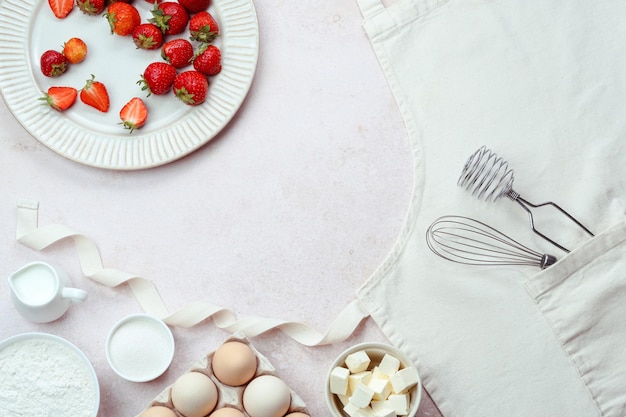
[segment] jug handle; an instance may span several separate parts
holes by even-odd
[[[68,298],[74,303],[79,303],[85,301],[87,298],[88,293],[85,291],[81,289],[75,288],[63,288],[62,293],[62,297],[64,298]]]

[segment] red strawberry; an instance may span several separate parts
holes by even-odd
[[[157,49],[161,47],[163,43],[163,35],[161,31],[158,27],[151,23],[144,23],[139,25],[133,30],[132,35],[133,40],[138,49],[145,49],[150,50]]]
[[[212,43],[219,34],[219,27],[213,16],[208,11],[203,11],[196,14],[190,19],[189,28],[192,40],[208,43]]]
[[[163,33],[167,35],[174,35],[182,33],[186,28],[189,21],[189,16],[185,8],[178,3],[169,1],[167,1],[154,6],[156,7],[152,11],[153,18],[149,19],[149,22],[153,23],[162,30]]]
[[[203,44],[199,49],[193,61],[193,65],[194,69],[206,75],[212,76],[217,74],[222,70],[221,59],[221,51],[214,45]]]
[[[86,81],[86,85],[81,89],[79,97],[82,102],[102,112],[107,112],[110,106],[110,102],[107,90],[104,84],[96,80],[92,73],[92,78]]]
[[[76,89],[72,87],[54,86],[49,88],[43,97],[40,97],[40,100],[45,101],[47,105],[58,111],[64,111],[71,107],[75,103],[78,93]]]
[[[53,13],[57,18],[62,19],[66,17],[72,10],[74,6],[74,0],[48,0],[49,6]]]
[[[167,94],[171,89],[177,74],[176,69],[169,64],[162,62],[155,62],[148,65],[137,84],[141,85],[143,91],[148,91],[148,97],[152,94],[159,95]]]
[[[76,4],[80,10],[84,13],[88,15],[97,15],[103,12],[105,7],[105,0],[76,0]]]
[[[164,59],[174,67],[178,69],[190,65],[194,55],[193,45],[185,39],[180,38],[178,39],[174,39],[167,42],[163,45],[161,53],[163,59]]]
[[[188,13],[192,14],[207,10],[211,3],[211,0],[179,0],[179,2],[188,12]]]
[[[81,62],[85,59],[87,52],[87,46],[83,40],[75,37],[68,40],[64,45],[62,53],[67,59],[70,64],[77,64]]]
[[[65,73],[69,65],[67,58],[61,53],[53,50],[49,50],[44,52],[40,58],[40,64],[41,70],[44,75],[48,77],[57,77]]]
[[[141,18],[137,9],[133,5],[119,1],[117,1],[108,6],[105,16],[109,23],[112,35],[114,33],[121,36],[125,36],[130,35],[135,28],[141,23]]]
[[[130,129],[130,133],[132,133],[134,129],[143,127],[148,117],[148,110],[145,104],[141,98],[135,97],[124,105],[119,114],[122,121],[121,123],[126,129]]]
[[[208,90],[208,82],[206,76],[194,70],[190,70],[181,73],[175,78],[173,89],[175,95],[184,103],[190,105],[198,105],[204,102],[206,98]]]

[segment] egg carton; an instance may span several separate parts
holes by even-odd
[[[186,372],[199,372],[204,374],[210,378],[216,385],[218,392],[218,401],[214,411],[226,407],[232,407],[242,412],[246,417],[250,417],[243,406],[243,393],[247,385],[237,386],[230,386],[223,383],[218,380],[213,373],[211,364],[215,350],[208,354],[193,364]],[[271,375],[280,378],[270,360],[259,352],[246,337],[239,333],[235,333],[225,340],[223,343],[234,341],[245,343],[250,347],[257,357],[257,367],[255,375],[252,379],[265,375]],[[170,409],[179,417],[186,417],[173,406],[170,394],[172,385],[169,385],[154,398],[150,403],[137,417],[143,413],[146,409],[155,406],[163,406]],[[286,414],[299,412],[310,415],[303,400],[289,387],[291,395],[291,401],[289,409]]]

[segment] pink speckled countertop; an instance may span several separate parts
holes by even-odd
[[[18,198],[40,201],[40,224],[61,223],[87,235],[97,244],[105,264],[153,280],[171,311],[191,301],[204,301],[230,308],[241,318],[258,316],[305,322],[324,332],[336,316],[355,296],[355,291],[385,258],[402,226],[407,208],[412,177],[408,140],[400,115],[361,25],[361,15],[354,0],[323,2],[256,1],[260,32],[260,53],[256,76],[249,95],[234,119],[215,140],[183,159],[158,168],[133,172],[117,172],[88,167],[58,156],[29,135],[12,116],[4,103],[0,101],[0,216],[0,268],[5,277],[29,261],[40,260],[56,263],[68,272],[75,286],[89,291],[88,302],[73,307],[57,322],[39,325],[27,322],[13,309],[7,283],[0,285],[0,340],[22,332],[41,331],[63,336],[84,351],[95,367],[101,386],[100,417],[134,416],[155,396],[202,355],[215,349],[229,336],[209,320],[192,329],[173,329],[177,346],[173,366],[161,377],[151,383],[132,383],[119,378],[107,365],[104,348],[107,333],[118,319],[142,311],[127,286],[106,288],[82,276],[72,242],[64,241],[38,253],[15,241],[15,208]],[[304,347],[275,330],[254,338],[251,342],[272,361],[282,378],[305,400],[313,417],[328,415],[323,394],[325,374],[336,354],[357,342],[386,340],[373,322],[366,319],[349,340],[330,346]],[[440,415],[426,395],[419,416]]]

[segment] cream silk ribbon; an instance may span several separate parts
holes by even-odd
[[[231,310],[208,303],[192,302],[174,313],[170,314],[156,287],[151,281],[133,274],[116,269],[104,268],[98,248],[88,237],[63,225],[53,224],[38,227],[38,202],[19,200],[17,206],[17,219],[16,238],[22,244],[32,249],[40,251],[62,240],[71,238],[74,243],[84,275],[97,282],[108,287],[116,287],[123,284],[129,285],[144,312],[159,317],[168,325],[187,328],[192,327],[210,318],[220,328],[232,333],[240,332],[247,337],[253,337],[273,329],[278,329],[299,343],[308,346],[316,346],[340,342],[348,338],[354,331],[361,321],[369,315],[356,297],[337,317],[324,335],[307,324],[269,318],[253,317],[239,320]]]

